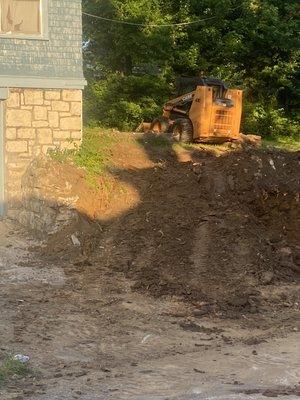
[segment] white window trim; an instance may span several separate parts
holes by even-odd
[[[10,39],[31,40],[49,40],[49,35],[48,14],[48,0],[40,0],[41,25],[41,34],[37,35],[33,35],[10,33],[9,34],[0,32],[0,39],[5,38]]]

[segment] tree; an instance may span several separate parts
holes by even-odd
[[[292,0],[191,0],[84,0],[83,5],[86,12],[107,18],[147,25],[142,27],[120,24],[84,16],[84,34],[86,43],[85,60],[86,72],[90,85],[87,93],[88,114],[95,122],[120,128],[131,128],[141,120],[154,117],[166,99],[172,94],[176,77],[180,75],[197,75],[201,72],[208,76],[215,76],[225,80],[229,85],[241,87],[245,90],[245,105],[244,128],[246,132],[268,134],[277,132],[293,134],[297,133],[296,123],[299,118],[299,42],[296,16],[299,11],[298,1]],[[193,24],[182,26],[152,27],[153,24],[175,24],[183,22],[193,22]],[[98,104],[98,109],[92,106]]]

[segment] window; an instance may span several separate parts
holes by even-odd
[[[0,0],[0,34],[4,35],[23,36],[41,36],[43,32],[42,29],[42,4],[43,0]]]

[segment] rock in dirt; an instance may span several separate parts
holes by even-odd
[[[80,247],[81,245],[80,241],[79,240],[76,235],[72,234],[71,237],[72,242],[75,247]]]
[[[243,307],[249,304],[249,300],[248,296],[238,296],[230,300],[229,304],[235,307]]]
[[[194,372],[202,374],[205,374],[206,372],[202,370],[200,370],[196,368],[192,369],[194,370]]]
[[[292,254],[292,250],[291,248],[286,246],[287,247],[282,247],[279,249],[279,253],[282,258],[290,258]]]
[[[184,331],[199,332],[203,331],[202,330],[202,328],[198,325],[194,323],[190,322],[192,323],[181,323],[180,326]]]
[[[209,314],[210,310],[208,309],[202,309],[200,310],[194,310],[192,313],[194,317],[201,317],[206,315]]]
[[[300,272],[300,268],[299,264],[295,264],[294,261],[296,257],[297,262],[298,260],[297,255],[295,256],[295,254],[290,247],[283,247],[279,249],[280,261],[280,263],[281,267],[285,267],[290,269],[296,272]]]
[[[249,338],[243,341],[245,344],[250,346],[254,345],[258,345],[262,343],[266,343],[267,341],[263,338],[255,337],[251,337],[253,338]]]
[[[202,171],[203,173],[203,168],[201,163],[194,163],[192,167],[193,172],[197,175],[201,175]]]
[[[263,285],[267,285],[271,283],[273,281],[274,277],[274,273],[271,271],[267,271],[263,273],[261,277],[261,281]]]

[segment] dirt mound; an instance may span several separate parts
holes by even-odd
[[[287,294],[277,285],[284,283],[289,284],[299,277],[299,240],[300,236],[299,211],[299,153],[257,150],[224,150],[216,156],[215,152],[194,146],[186,149],[165,144],[156,146],[149,140],[141,139],[138,143],[126,143],[115,148],[113,154],[113,165],[109,170],[110,179],[122,188],[127,188],[126,195],[122,191],[112,197],[111,206],[100,207],[101,191],[92,197],[100,202],[93,201],[93,213],[86,204],[80,213],[96,218],[97,223],[81,230],[81,226],[74,226],[52,238],[44,252],[67,256],[76,263],[76,257],[123,274],[133,282],[132,287],[136,290],[148,292],[155,296],[174,295],[191,301],[204,312],[223,310],[249,311],[254,313],[265,307],[276,307],[284,302],[295,303],[297,296],[295,290]],[[77,233],[82,246],[75,251],[70,239],[72,231]],[[84,198],[85,194],[79,186],[77,195]],[[274,293],[271,301],[269,296],[271,287]]]

